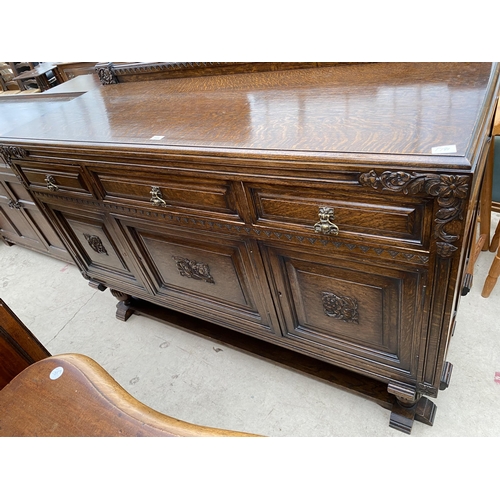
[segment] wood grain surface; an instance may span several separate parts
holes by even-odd
[[[420,155],[431,155],[434,147],[451,145],[456,147],[456,157],[465,155],[485,97],[492,67],[491,63],[475,63],[471,64],[381,63],[364,64],[235,75],[223,75],[103,86],[65,104],[55,120],[46,115],[19,129],[9,132],[7,136],[50,140],[145,144],[217,148]]]

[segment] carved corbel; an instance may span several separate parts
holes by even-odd
[[[117,84],[118,80],[113,70],[113,66],[111,62],[105,67],[100,67],[96,69],[99,78],[103,86],[104,85]]]
[[[26,188],[28,187],[12,159],[23,159],[29,156],[29,152],[25,149],[20,147],[14,146],[0,146],[0,156],[7,165],[11,168],[21,184]]]
[[[414,195],[423,192],[436,198],[439,207],[434,220],[434,238],[438,240],[437,245],[437,254],[444,258],[450,258],[458,248],[452,243],[459,239],[458,235],[448,233],[445,229],[448,224],[456,220],[462,220],[466,201],[469,191],[469,177],[464,175],[432,174],[422,174],[399,171],[398,172],[386,171],[379,175],[372,169],[370,172],[361,174],[359,178],[360,184],[377,190]]]

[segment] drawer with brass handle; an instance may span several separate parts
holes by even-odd
[[[19,162],[18,166],[27,182],[29,188],[36,191],[40,191],[44,192],[48,191],[59,194],[72,193],[87,195],[92,194],[83,176],[81,167],[76,166],[41,163],[33,161],[24,163]]]
[[[397,241],[399,246],[408,244],[413,248],[428,248],[430,237],[430,224],[432,216],[432,202],[424,199],[406,197],[404,201],[373,196],[366,197],[360,189],[324,190],[286,186],[279,186],[252,184],[246,187],[251,206],[253,226],[262,230],[298,233],[302,234],[306,237],[348,238],[390,241]]]
[[[204,217],[225,218],[229,220],[240,220],[232,183],[225,180],[214,179],[201,182],[197,178],[183,175],[169,174],[162,175],[154,174],[148,175],[143,173],[136,177],[129,172],[116,168],[108,169],[106,165],[88,167],[100,190],[104,200],[110,202],[124,203],[142,208],[154,208],[194,215],[198,214]]]

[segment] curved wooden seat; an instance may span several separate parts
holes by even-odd
[[[82,354],[68,354],[53,356],[0,298],[0,436],[18,437],[23,436],[65,437],[162,436],[194,436],[229,437],[252,436],[245,433],[206,427],[184,422],[158,412],[140,402],[123,389],[97,362]]]
[[[158,412],[139,402],[126,391],[97,363],[89,357],[78,354],[65,354],[46,358],[27,367],[0,392],[0,436],[81,437],[161,436],[222,437],[236,437],[253,436],[245,433],[200,426],[178,420]]]

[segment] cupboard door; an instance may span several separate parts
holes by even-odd
[[[16,200],[13,194],[4,183],[0,182],[0,233],[5,240],[38,251],[46,251],[46,248],[40,240],[40,236],[29,221],[29,207],[27,202]]]
[[[117,217],[118,224],[122,226],[135,250],[136,254],[141,256],[154,288],[154,300],[159,304],[247,333],[266,336],[279,334],[279,328],[267,284],[260,282],[258,276],[264,273],[262,265],[258,257],[258,248],[255,242],[211,233],[194,233],[188,230]]]
[[[59,234],[64,235],[80,270],[91,278],[108,286],[127,293],[142,292],[146,290],[138,267],[114,226],[113,219],[108,217],[97,208],[88,207],[78,208],[67,205],[49,205],[48,209],[51,217],[59,229]]]
[[[4,170],[0,170],[0,233],[9,241],[34,250],[40,251],[67,262],[73,262],[60,239],[51,226],[40,212],[34,202],[30,194],[22,185],[9,168]]]
[[[367,373],[376,378],[415,380],[418,357],[418,342],[423,314],[422,295],[425,276],[422,271],[396,269],[326,256],[316,256],[280,247],[263,247],[285,321],[284,337],[295,347],[348,368]]]

